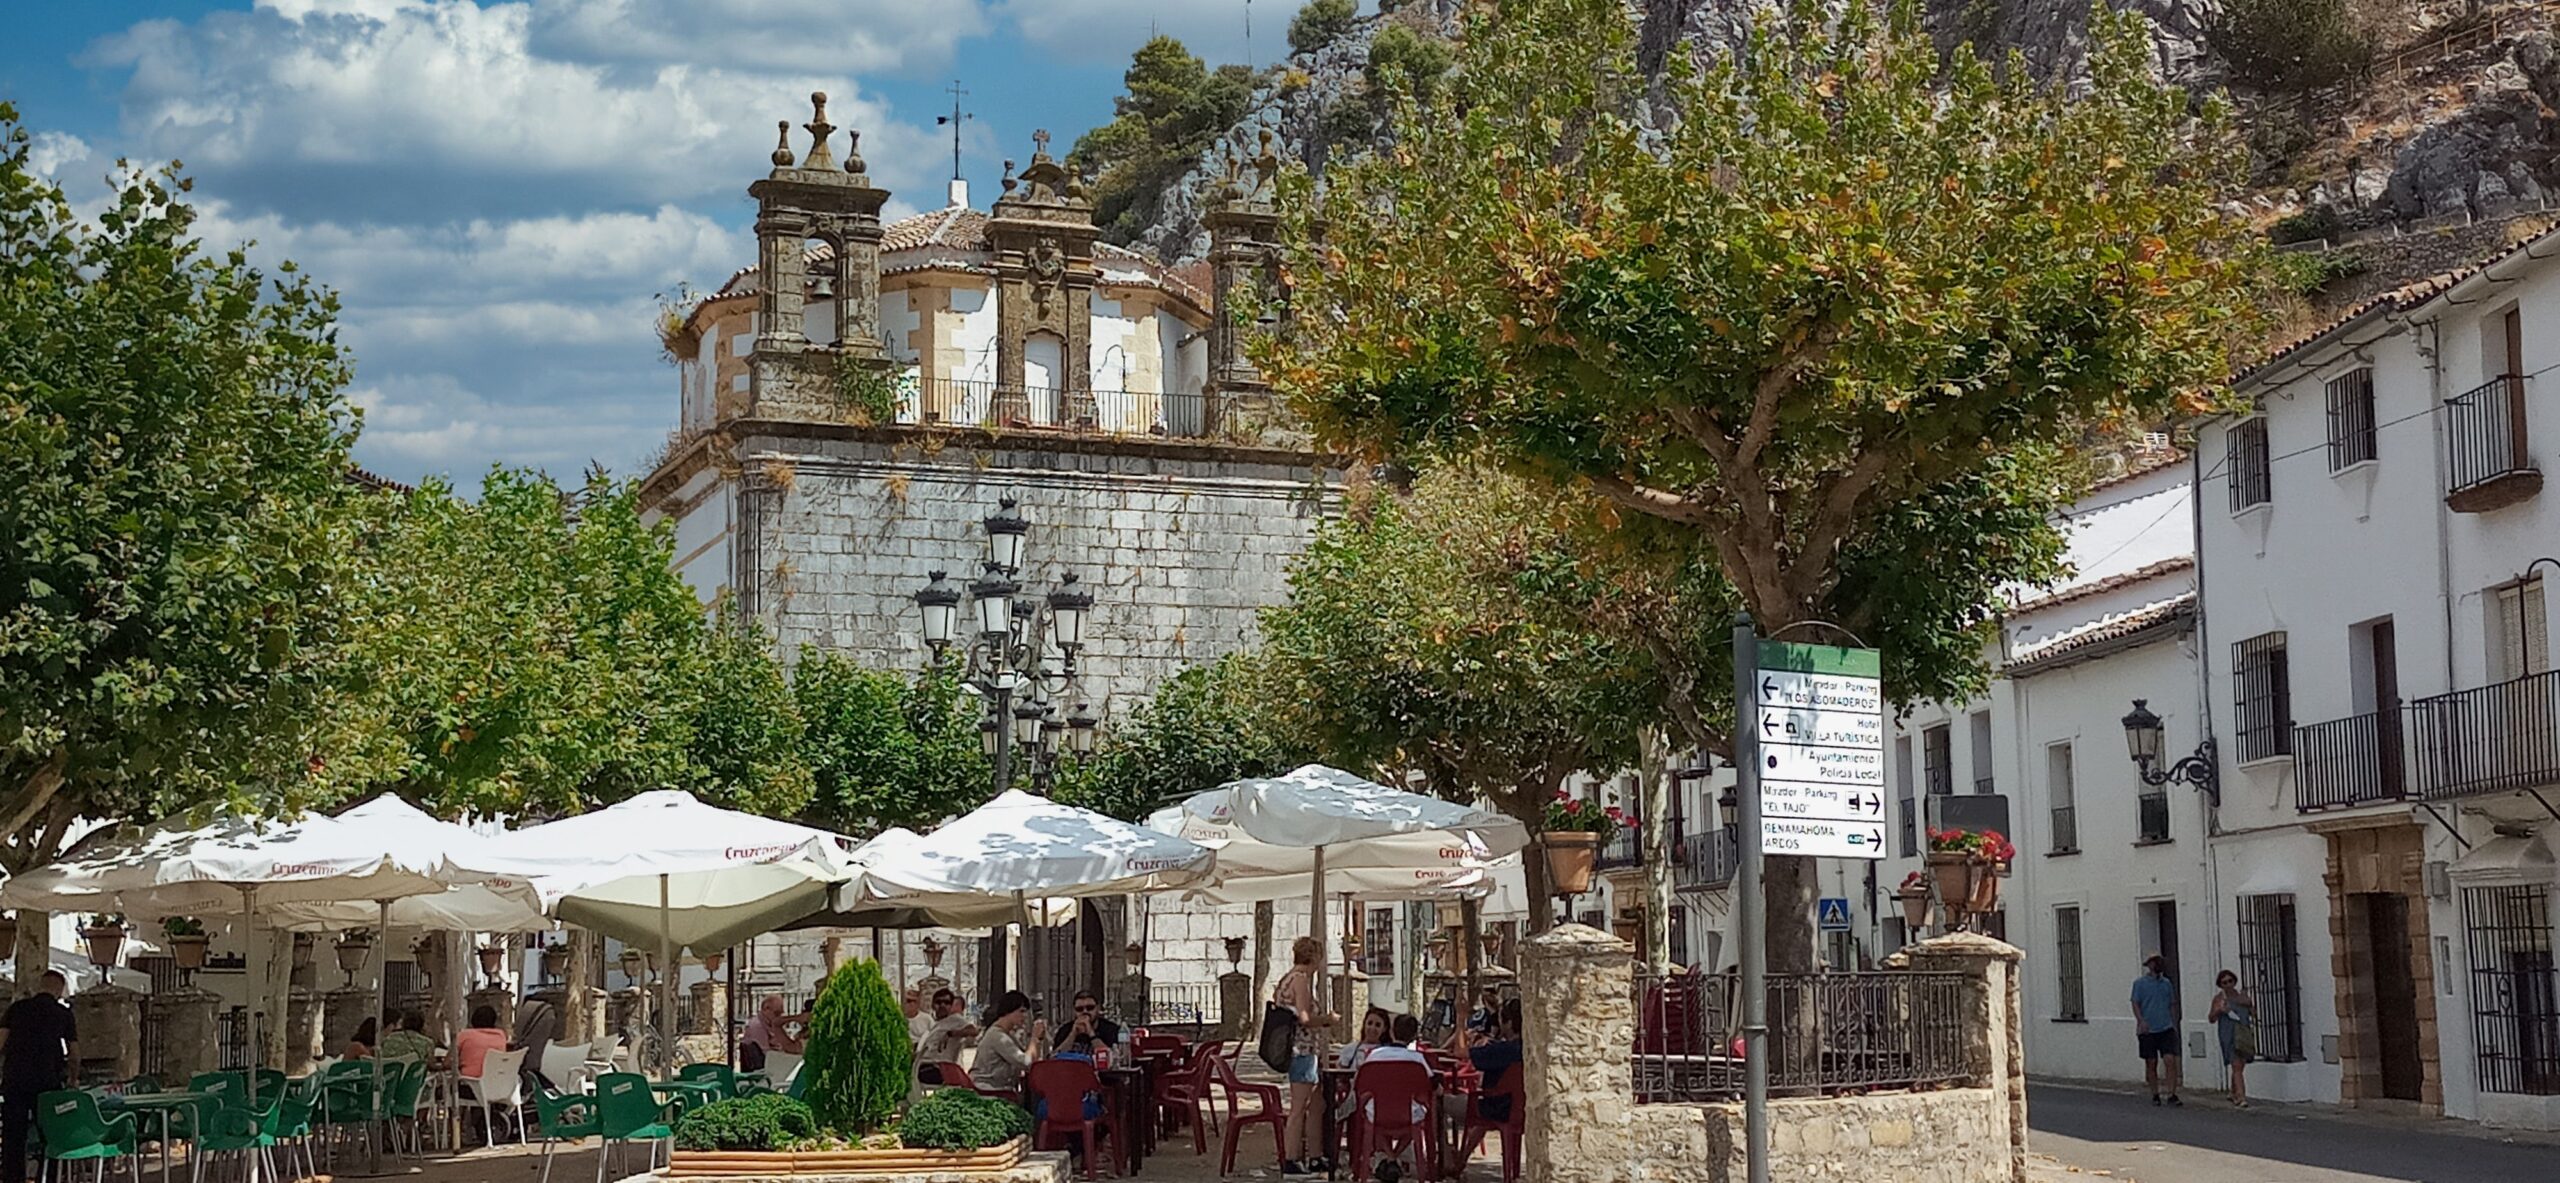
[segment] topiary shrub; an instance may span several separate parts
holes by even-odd
[[[856,1136],[879,1129],[888,1122],[909,1091],[913,1073],[910,1031],[898,1000],[875,961],[858,960],[845,965],[829,978],[812,1010],[801,1077],[807,1082],[802,1094],[822,1125],[841,1135]]]
[[[675,1124],[676,1147],[691,1151],[772,1151],[784,1148],[790,1140],[812,1138],[818,1126],[808,1105],[780,1094],[761,1094],[741,1098],[720,1100],[689,1111]]]
[[[901,1143],[908,1148],[970,1150],[996,1146],[1031,1131],[1030,1115],[1020,1107],[964,1089],[947,1088],[936,1090],[917,1102],[897,1128]]]

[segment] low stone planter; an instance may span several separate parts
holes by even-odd
[[[911,1175],[939,1179],[950,1176],[994,1176],[1011,1170],[1021,1161],[1029,1143],[1028,1137],[1018,1137],[1007,1143],[974,1151],[954,1151],[923,1149],[858,1149],[800,1152],[674,1151],[665,1178],[754,1178],[840,1176],[870,1177]]]

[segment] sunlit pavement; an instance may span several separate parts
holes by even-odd
[[[2098,1177],[2146,1183],[2544,1183],[2560,1179],[2560,1136],[2499,1131],[2447,1120],[2361,1114],[2317,1106],[2257,1102],[2248,1111],[2231,1108],[2216,1088],[2186,1095],[2184,1108],[2153,1108],[2145,1095],[2039,1082],[2029,1088],[2030,1176],[2038,1183]]]

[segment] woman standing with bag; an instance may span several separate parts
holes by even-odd
[[[2217,992],[2212,1001],[2208,1018],[2216,1024],[2223,1058],[2229,1073],[2229,1100],[2237,1108],[2249,1108],[2245,1085],[2245,1068],[2257,1055],[2258,1033],[2255,1000],[2239,988],[2237,975],[2226,968],[2215,977]]]
[[[1286,1140],[1289,1151],[1281,1172],[1285,1175],[1305,1175],[1327,1170],[1324,1159],[1310,1150],[1320,1124],[1320,1060],[1333,1016],[1321,1010],[1314,981],[1322,946],[1313,936],[1302,936],[1292,944],[1292,968],[1277,983],[1266,1013],[1261,1052],[1267,1064],[1278,1059],[1277,1043],[1283,1031],[1288,1032],[1287,1074],[1290,1085]]]

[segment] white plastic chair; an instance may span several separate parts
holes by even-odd
[[[562,1093],[584,1093],[594,1071],[588,1065],[589,1046],[580,1044],[563,1045],[553,1044],[545,1048],[539,1070],[542,1076]]]
[[[779,1092],[787,1092],[803,1061],[804,1056],[768,1051],[765,1055],[763,1074],[772,1087]]]
[[[526,1053],[520,1049],[488,1052],[483,1062],[483,1074],[479,1077],[462,1076],[458,1079],[463,1100],[478,1105],[483,1111],[484,1133],[487,1144],[496,1145],[494,1111],[501,1107],[513,1110],[518,1129],[520,1145],[529,1145],[523,1114],[525,1101],[521,1071]]]

